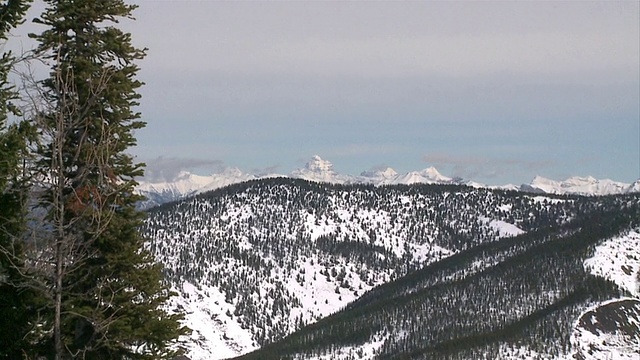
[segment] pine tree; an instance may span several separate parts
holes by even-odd
[[[22,350],[28,347],[24,339],[29,331],[31,308],[34,293],[25,285],[24,268],[24,253],[21,239],[25,225],[25,207],[26,191],[21,173],[21,159],[26,147],[25,127],[21,124],[7,125],[9,113],[17,114],[17,109],[10,104],[17,96],[14,87],[8,82],[8,76],[15,58],[10,52],[5,52],[0,59],[0,335],[0,359],[18,359],[22,357]],[[0,2],[0,47],[7,41],[9,31],[19,25],[29,7],[30,0],[9,0]]]
[[[118,358],[147,359],[170,358],[175,354],[170,345],[186,330],[179,326],[179,315],[168,315],[162,308],[171,294],[162,281],[161,269],[144,248],[144,240],[138,232],[143,216],[134,206],[140,197],[134,194],[135,178],[143,174],[143,164],[134,163],[133,158],[125,151],[136,144],[134,131],[145,126],[138,113],[133,110],[141,96],[136,91],[143,83],[135,79],[138,68],[134,62],[143,58],[146,51],[132,47],[130,35],[115,27],[119,20],[130,18],[135,6],[126,4],[121,0],[46,0],[48,7],[37,22],[48,27],[42,34],[32,36],[39,41],[38,53],[51,67],[50,77],[42,82],[44,103],[48,105],[35,120],[41,135],[40,160],[37,166],[46,189],[40,203],[45,208],[52,266],[48,270],[52,290],[51,299],[52,348],[48,350],[58,359],[73,357],[97,359],[114,359]]]

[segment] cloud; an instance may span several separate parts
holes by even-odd
[[[330,150],[326,152],[327,156],[334,157],[342,157],[366,155],[378,155],[391,154],[398,153],[402,149],[403,145],[391,144],[357,144],[351,143]]]
[[[461,177],[465,179],[477,179],[479,178],[492,179],[507,175],[512,176],[522,173],[528,173],[552,167],[555,163],[550,160],[498,159],[478,156],[455,156],[444,154],[435,153],[422,156],[424,161],[440,169],[451,171],[451,175]]]
[[[552,78],[571,76],[575,79],[589,78],[615,70],[621,76],[637,75],[637,4],[620,2],[614,5],[550,3],[545,4],[509,3],[458,4],[422,2],[362,4],[348,3],[262,3],[186,2],[178,5],[174,2],[158,2],[149,7],[144,4],[136,11],[139,21],[131,24],[134,37],[150,49],[147,67],[161,77],[176,73],[181,79],[187,72],[201,78],[206,73],[254,79],[263,76],[282,78],[376,78],[391,79],[440,76],[453,77],[494,76],[499,73],[509,77],[519,74],[534,80],[543,74]],[[168,24],[175,24],[171,33],[162,32]],[[192,36],[199,33],[211,34],[204,37]],[[167,36],[156,36],[160,31]]]
[[[166,157],[160,156],[156,158],[146,161],[145,178],[148,181],[169,181],[175,179],[178,174],[182,171],[192,171],[195,169],[206,169],[211,172],[214,173],[224,170],[224,162],[220,160],[208,160],[192,158]]]
[[[251,173],[256,175],[259,176],[263,176],[275,174],[279,174],[279,173],[281,166],[279,165],[273,165],[269,166],[260,168],[255,168],[251,169]]]

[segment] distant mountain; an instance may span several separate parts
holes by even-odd
[[[377,186],[385,185],[434,184],[463,184],[478,188],[484,187],[498,189],[539,193],[560,194],[595,195],[607,195],[640,192],[640,179],[633,184],[627,184],[606,179],[598,180],[592,177],[573,177],[563,181],[557,181],[538,176],[534,178],[531,183],[518,186],[510,184],[501,186],[489,186],[469,180],[444,176],[433,166],[420,171],[416,171],[400,174],[391,168],[364,171],[359,176],[340,174],[335,171],[331,162],[315,155],[304,167],[293,171],[288,175],[272,174],[264,175],[257,175],[245,173],[236,168],[227,168],[224,172],[207,176],[194,175],[188,172],[181,172],[175,178],[168,181],[153,182],[141,181],[137,189],[140,194],[145,196],[147,200],[141,203],[141,207],[146,209],[160,204],[177,200],[232,184],[260,178],[287,177],[303,179],[311,181],[338,184],[369,184]]]
[[[334,183],[337,184],[354,183],[359,182],[355,176],[338,174],[334,171],[332,162],[325,160],[316,155],[304,166],[306,167],[299,169],[293,171],[290,176],[294,178],[298,178],[318,182]]]
[[[383,185],[414,184],[418,183],[429,184],[457,184],[462,183],[462,179],[455,179],[444,176],[434,167],[430,167],[421,171],[414,171],[404,174],[399,174],[393,169],[388,167],[383,169],[373,170],[362,172],[360,176],[346,175],[336,173],[333,169],[332,163],[316,155],[301,169],[295,170],[291,173],[290,177],[303,179],[312,181],[339,184],[370,184],[378,186]]]
[[[420,183],[425,184],[458,184],[462,183],[462,179],[455,179],[444,176],[436,169],[434,167],[430,167],[421,171],[413,171],[406,174],[398,174],[392,177],[384,178],[380,178],[379,181],[374,182],[374,185],[381,185],[416,184]]]
[[[246,174],[236,168],[227,168],[224,172],[207,176],[200,176],[184,171],[180,172],[176,177],[168,181],[152,182],[147,182],[141,181],[136,191],[147,199],[141,203],[141,208],[150,208],[165,203],[182,199],[189,196],[241,182],[249,180],[256,179],[256,175]]]
[[[271,174],[265,175],[256,175],[244,173],[236,168],[228,168],[222,173],[205,176],[194,175],[188,172],[181,172],[175,178],[168,181],[153,182],[141,181],[137,189],[138,193],[145,196],[147,200],[141,203],[141,208],[150,208],[164,203],[178,200],[189,196],[208,191],[232,184],[260,178],[287,177],[303,179],[311,181],[338,184],[361,184],[384,185],[407,184],[423,183],[428,184],[453,184],[462,183],[462,179],[445,177],[432,167],[419,171],[415,171],[404,174],[398,174],[395,170],[388,168],[382,170],[366,171],[359,176],[339,174],[333,168],[333,164],[317,155],[315,155],[304,167],[293,171],[288,175]]]
[[[191,360],[222,359],[261,349],[249,359],[351,359],[398,358],[402,354],[444,354],[441,358],[450,358],[450,349],[459,349],[458,358],[478,358],[478,351],[494,354],[537,353],[547,360],[569,352],[573,324],[586,309],[621,294],[637,296],[606,279],[634,279],[640,268],[637,263],[639,243],[628,236],[613,248],[622,251],[613,258],[585,264],[595,245],[638,222],[640,200],[637,195],[610,197],[569,197],[558,195],[539,195],[450,184],[418,184],[375,187],[367,184],[334,184],[282,177],[247,181],[151,209],[142,230],[150,250],[165,269],[166,279],[178,294],[170,308],[185,314],[186,324],[195,332],[183,342]],[[604,270],[596,278],[588,272],[611,265],[613,270]],[[440,344],[432,348],[422,348],[414,344]],[[615,250],[594,250],[611,254]],[[505,359],[526,357],[487,357]]]
[[[551,180],[537,175],[530,184],[524,185],[520,188],[529,191],[534,191],[557,194],[599,195],[607,195],[620,194],[632,192],[636,192],[640,190],[640,180],[632,184],[623,183],[607,179],[599,180],[592,177],[571,177],[563,181],[559,181]]]

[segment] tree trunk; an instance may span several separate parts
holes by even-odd
[[[61,360],[64,349],[61,333],[61,315],[62,293],[62,277],[63,271],[62,240],[58,238],[56,246],[55,288],[55,296],[54,300],[55,304],[54,327],[55,358],[57,360]]]

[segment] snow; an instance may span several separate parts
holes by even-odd
[[[410,246],[414,259],[421,263],[427,263],[428,261],[439,260],[450,256],[456,253],[455,252],[440,246],[432,244],[419,245],[417,244],[411,244]]]
[[[424,183],[429,184],[443,184],[452,183],[453,179],[442,175],[438,170],[433,167],[428,168],[420,171],[413,171],[405,174],[399,175],[381,180],[377,185],[408,184]]]
[[[634,229],[620,235],[604,241],[596,247],[593,256],[585,260],[584,265],[585,269],[594,275],[601,276],[612,281],[633,296],[619,299],[612,299],[595,305],[585,310],[580,317],[590,316],[587,320],[590,325],[597,325],[591,329],[579,326],[580,319],[576,322],[574,333],[572,337],[572,347],[586,360],[606,359],[623,360],[637,360],[640,353],[640,323],[638,319],[637,302],[640,295],[640,290],[638,280],[640,272],[640,229]],[[634,302],[637,312],[624,315],[624,325],[615,320],[619,327],[615,330],[603,331],[597,327],[598,322],[595,314],[598,310],[608,306],[618,306]]]
[[[291,174],[292,177],[297,178],[320,182],[339,183],[346,183],[353,182],[354,177],[347,175],[338,175],[333,169],[333,164],[327,160],[323,160],[320,156],[314,155],[311,160],[306,164],[304,168],[295,170]]]
[[[500,237],[510,237],[519,235],[524,233],[525,231],[512,224],[499,220],[490,219],[486,217],[480,217],[480,220],[485,222],[492,228],[497,231]],[[507,207],[510,209],[510,206]]]
[[[541,353],[524,346],[515,346],[511,344],[502,344],[497,359],[552,360],[569,360],[577,358],[588,360],[610,359],[615,360],[639,360],[640,348],[637,335],[635,340],[623,331],[607,332],[598,331],[593,332],[579,326],[579,320],[577,318],[571,340],[572,350],[567,354],[553,355]],[[640,294],[638,281],[638,274],[640,270],[640,230],[636,229],[604,241],[596,247],[593,256],[585,260],[584,267],[593,274],[609,279],[630,293],[636,298],[625,297],[621,299],[612,299],[589,307],[581,314],[580,318],[599,308],[627,300],[636,300]],[[639,321],[633,317],[628,317],[626,320],[637,329],[640,325]],[[586,319],[592,324],[598,324],[595,314]],[[554,200],[543,197],[535,197],[534,201],[541,202],[545,200]],[[575,356],[579,351],[580,357]]]
[[[181,172],[174,178],[167,181],[152,182],[146,181],[141,181],[136,190],[140,194],[148,198],[147,202],[143,202],[141,207],[146,208],[173,201],[204,192],[214,190],[226,186],[246,181],[263,178],[286,177],[285,175],[273,174],[262,174],[258,175],[245,173],[236,168],[227,168],[223,172],[206,176],[195,175],[185,171]],[[399,174],[394,170],[390,168],[364,172],[359,176],[340,174],[333,169],[333,164],[315,154],[310,161],[306,163],[304,167],[291,172],[289,177],[303,179],[316,182],[322,182],[340,184],[351,184],[355,183],[372,184],[376,186],[387,185],[425,183],[431,184],[438,183],[453,183],[453,179],[442,175],[435,167],[430,167],[421,171],[415,171],[404,174]]]
[[[535,203],[545,203],[555,204],[566,201],[567,200],[562,199],[552,198],[545,196],[536,196],[531,198]]]
[[[388,167],[384,169],[379,169],[370,171],[366,171],[362,172],[360,176],[366,178],[371,178],[373,183],[374,181],[381,179],[390,179],[395,177],[399,174],[393,169]]]
[[[240,325],[245,318],[232,315],[237,305],[225,302],[224,292],[216,287],[208,286],[208,275],[219,272],[223,267],[241,271],[255,280],[259,297],[278,285],[292,307],[285,315],[277,315],[284,332],[289,333],[295,330],[294,322],[299,319],[308,324],[337,311],[372,287],[393,279],[396,274],[390,271],[368,268],[363,264],[356,270],[349,267],[349,262],[339,256],[331,257],[311,252],[291,257],[293,266],[288,269],[266,253],[258,255],[272,267],[263,275],[232,259],[219,264],[208,264],[200,281],[175,285],[181,295],[173,302],[172,309],[183,309],[186,314],[185,323],[195,331],[187,344],[188,356],[194,360],[205,359],[216,359],[241,355],[258,347],[253,341],[256,329],[243,329]],[[424,265],[455,253],[432,243],[437,235],[437,227],[421,236],[412,235],[402,228],[402,221],[392,219],[392,211],[365,207],[350,207],[343,193],[322,199],[335,206],[329,215],[311,210],[299,210],[298,218],[303,220],[299,229],[301,237],[314,242],[324,235],[331,235],[332,239],[348,241],[370,242],[392,252],[400,258],[408,252],[416,265]],[[248,219],[259,212],[277,207],[269,201],[261,207],[256,199],[249,201],[241,194],[230,196],[224,207],[224,212],[215,218],[198,221],[198,227],[189,230],[184,237],[166,238],[164,228],[157,231],[158,240],[164,239],[168,245],[182,251],[169,251],[165,259],[167,264],[179,263],[181,254],[193,255],[193,245],[199,241],[210,241],[206,233],[223,232],[236,227],[246,227],[246,234],[261,234],[267,230],[249,224]],[[584,263],[591,269],[598,269],[628,284],[625,288],[636,289],[638,284],[626,273],[638,274],[638,252],[640,235],[635,230],[612,242],[618,247],[608,248],[610,242],[605,242],[596,249],[596,264]],[[477,213],[472,214],[473,221],[485,230],[491,230],[491,236],[507,237],[520,235],[525,231],[513,224],[487,217],[476,218]],[[393,204],[393,209],[403,209],[408,204],[419,200],[426,211],[431,206],[426,197],[412,198],[403,194]],[[331,268],[346,269],[347,286],[343,287],[336,277],[319,274]],[[494,210],[509,212],[514,206],[504,199],[498,199],[489,206]],[[246,235],[232,239],[239,250],[254,248]],[[544,196],[531,197],[533,202],[550,204],[569,200],[554,199]],[[344,348],[345,353],[364,353],[375,348],[373,339],[370,347]],[[326,162],[309,167],[323,172],[332,171],[332,166]],[[635,263],[616,262],[629,254],[636,254]],[[193,200],[205,208],[212,206],[205,198]],[[281,237],[294,239],[297,234],[284,231]],[[446,193],[441,198],[448,199],[457,195]],[[436,170],[424,172],[437,178]],[[611,269],[605,269],[606,262],[613,262]],[[206,183],[203,179],[195,178],[194,183]],[[359,270],[369,275],[360,279]],[[259,301],[270,302],[264,295]],[[615,259],[605,258],[606,254],[612,255]],[[180,213],[182,219],[189,215]],[[185,264],[189,268],[197,267]]]
[[[525,346],[516,346],[504,344],[500,345],[499,353],[496,359],[506,359],[533,360],[575,360],[570,354],[565,354],[553,355],[541,353],[534,350]],[[494,360],[488,358],[485,360]]]
[[[360,360],[372,360],[376,358],[376,355],[389,336],[382,336],[376,335],[373,339],[366,343],[353,346],[348,346],[336,349],[325,355],[311,356],[307,356],[299,354],[293,358],[296,360],[350,360],[356,358]]]
[[[241,328],[230,316],[226,315],[227,311],[234,312],[234,305],[226,303],[224,294],[216,288],[204,286],[198,287],[188,282],[183,282],[181,291],[175,291],[180,295],[171,298],[170,309],[178,309],[184,316],[183,324],[187,325],[192,330],[192,334],[179,338],[190,360],[211,360],[224,359],[242,354],[256,349],[257,345],[250,341],[251,333],[247,330]]]
[[[334,275],[330,276],[326,273],[327,269],[326,259],[315,255],[297,257],[293,273],[287,273],[285,268],[274,266],[278,262],[265,254],[263,260],[274,265],[268,276],[277,282],[281,282],[287,294],[297,303],[284,320],[292,326],[300,321],[306,324],[312,323],[337,311],[356,299],[366,291],[391,279],[393,275],[391,270],[385,270],[367,278],[361,278],[346,258],[333,258],[331,268],[345,271],[344,282]],[[192,337],[186,342],[187,354],[193,360],[226,358],[240,355],[255,349],[258,345],[251,341],[254,329],[242,329],[238,318],[233,316],[236,304],[226,303],[224,293],[215,287],[206,286],[206,282],[196,285],[185,283],[181,285],[180,296],[173,300],[170,309],[186,313],[184,324],[194,330]],[[370,209],[344,208],[335,210],[336,217],[329,217],[304,210],[299,214],[303,220],[303,231],[312,242],[324,235],[332,235],[339,231],[358,241],[371,241],[392,251],[401,257],[407,249],[414,252],[414,262],[427,263],[453,253],[434,244],[411,244],[405,249],[406,240],[399,235],[389,235],[379,229],[395,228],[387,211],[377,211]],[[228,203],[225,213],[216,218],[227,227],[233,227],[255,215],[254,205],[240,201],[236,203]],[[236,239],[238,249],[249,249],[253,246],[244,236]],[[197,239],[208,230],[193,229],[190,238]],[[268,292],[274,285],[263,281],[260,294]],[[360,264],[358,271],[372,274],[374,269],[367,269],[366,264]],[[243,265],[232,262],[224,266],[241,269]],[[374,240],[366,229],[378,228]],[[168,257],[170,262],[178,261],[176,253]],[[367,353],[368,349],[351,349],[360,353]],[[216,266],[212,266],[206,272],[216,272]],[[405,203],[408,199],[400,199],[400,203]],[[286,332],[294,331],[293,327]]]
[[[596,247],[593,256],[585,261],[584,265],[586,269],[595,275],[601,276],[614,282],[634,296],[640,296],[638,278],[640,270],[640,229],[636,229],[630,231],[623,235],[605,241]]]
[[[496,185],[490,186],[486,186],[491,189],[495,189],[509,191],[519,191],[520,189],[520,187],[514,184],[509,183],[509,184],[494,186]]]
[[[547,193],[560,194],[600,195],[622,194],[632,191],[632,185],[607,179],[598,180],[590,176],[586,177],[571,177],[563,181],[557,181],[545,178],[540,176],[536,176],[529,185],[531,187],[535,189],[541,190]]]
[[[135,190],[143,196],[147,197],[147,201],[142,203],[142,208],[147,208],[164,203],[181,199],[196,194],[249,180],[258,178],[250,174],[246,174],[235,168],[228,168],[221,173],[204,176],[197,175],[184,171],[180,172],[176,177],[168,181],[150,182],[141,181]],[[271,176],[262,176],[265,177],[273,177]]]
[[[442,175],[437,169],[433,167],[401,174],[389,167],[363,172],[358,176],[337,173],[330,162],[315,154],[304,167],[291,172],[289,177],[303,179],[316,182],[323,182],[339,184],[353,184],[357,183],[370,184],[377,186],[388,185],[426,183],[424,184],[464,184],[476,188],[485,188],[511,190],[523,190],[559,194],[604,195],[640,192],[640,179],[632,184],[628,184],[607,179],[599,180],[592,177],[572,177],[562,181],[557,181],[537,176],[527,185],[516,186],[512,184],[497,186],[489,186],[472,181],[464,181]],[[286,175],[272,174],[247,174],[236,168],[227,168],[223,172],[206,176],[200,176],[184,171],[179,173],[175,178],[160,182],[141,181],[136,191],[149,199],[141,204],[141,208],[148,208],[163,203],[178,200],[193,195],[250,180],[263,178],[286,177]]]
[[[316,262],[313,266],[308,261],[301,266],[305,269],[305,279],[302,286],[295,278],[289,278],[286,284],[286,288],[291,292],[298,295],[301,306],[292,310],[291,317],[296,318],[301,317],[306,324],[314,322],[335,312],[357,298],[354,291],[340,287],[336,283],[333,279],[329,280],[326,276],[320,274],[320,270],[324,268]],[[358,285],[368,287],[356,277],[350,279],[352,287],[358,288]]]
[[[637,299],[627,298],[615,299],[598,304],[590,308],[582,314],[576,324],[574,333],[572,336],[572,346],[575,352],[581,355],[580,359],[589,360],[609,359],[620,360],[637,360],[640,353],[640,324],[638,317],[640,306]],[[615,331],[606,331],[597,327],[598,321],[596,313],[604,307],[619,307],[624,315],[617,318],[613,318],[618,327]],[[588,320],[591,325],[596,325],[591,330],[577,325],[584,316],[589,316]],[[621,325],[620,321],[626,323]]]

